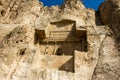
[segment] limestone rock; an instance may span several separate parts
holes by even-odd
[[[120,24],[120,18],[119,20],[120,16],[120,1],[118,0],[106,0],[100,7],[99,9],[101,18],[103,23],[105,24],[109,24],[111,28],[115,35],[115,36],[119,42],[118,38],[119,40],[120,37],[120,33],[119,35],[120,26],[119,28]]]
[[[119,18],[120,12],[119,8],[120,6],[119,0],[104,0],[106,1],[100,5],[99,11],[95,11],[91,9],[86,9],[84,5],[81,1],[77,0],[65,0],[61,6],[50,6],[52,7],[43,6],[43,4],[37,0],[0,0],[0,79],[3,80],[102,80],[120,80],[120,44],[119,40],[120,34],[119,29],[120,22]]]
[[[34,29],[31,28],[33,27],[25,26],[17,26],[17,27],[12,30],[14,31],[12,31],[6,35],[3,39],[0,44],[0,49],[1,55],[4,55],[8,58],[8,63],[11,64],[11,62],[13,62],[15,57],[11,57],[13,56],[22,55],[24,54],[24,50],[26,50],[26,49],[29,45],[33,45],[30,43],[33,43],[34,39]],[[13,61],[10,61],[9,59],[13,59]],[[4,58],[3,56],[1,59]]]
[[[96,68],[95,73],[93,77],[93,80],[100,80],[98,79],[107,80],[105,79],[114,80],[119,80],[120,78],[120,72],[119,74],[120,70],[119,71],[120,66],[119,68],[120,62],[120,51],[119,53],[120,49],[120,45],[119,47],[120,43],[120,32],[119,34],[120,29],[119,24],[120,26],[120,8],[119,10],[120,6],[120,1],[118,0],[107,0],[103,3],[102,3],[99,9],[100,14],[102,22],[104,23],[102,24],[108,24],[109,29],[110,27],[110,31],[107,35],[105,40],[104,41],[100,50],[100,56],[98,62],[98,64]]]
[[[99,9],[101,18],[104,24],[110,24],[115,22],[119,22],[119,15],[120,9],[119,11],[120,5],[120,1],[118,0],[107,0],[102,4],[101,5]]]
[[[40,4],[38,0],[28,0],[30,1],[26,0],[0,0],[1,5],[0,6],[1,8],[0,13],[1,11],[1,16],[0,21],[4,22],[4,23],[8,22],[9,24],[10,22],[14,23],[12,22],[17,23],[21,23],[22,21],[23,19],[24,21],[23,14],[25,16],[31,14],[35,16],[38,16],[40,9],[42,6],[41,2]],[[35,12],[37,13],[34,13]]]

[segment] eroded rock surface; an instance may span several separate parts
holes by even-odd
[[[78,0],[65,0],[61,6],[55,6],[49,7],[43,6],[43,4],[37,0],[0,0],[0,79],[3,80],[102,80],[120,80],[120,41],[120,31],[119,27],[120,21],[119,17],[120,13],[120,0],[107,0],[103,3],[101,5],[98,12],[91,9],[86,9],[82,2]]]
[[[113,80],[119,80],[120,78],[120,65],[119,67],[120,63],[120,51],[119,53],[120,49],[119,51],[120,45],[119,47],[120,43],[120,32],[119,34],[120,28],[120,18],[119,20],[120,14],[120,1],[118,0],[106,0],[105,2],[101,4],[100,9],[99,7],[100,14],[103,24],[107,24],[111,32],[110,33],[109,35],[108,33],[104,41],[100,50],[100,54],[97,67],[96,68],[95,73],[93,77],[93,80],[101,80],[99,79],[106,80],[106,79]]]

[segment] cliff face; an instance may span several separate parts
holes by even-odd
[[[97,67],[96,66],[95,75],[93,77],[94,80],[98,80],[100,79],[104,80],[108,79],[113,80],[119,80],[120,78],[120,70],[119,72],[120,66],[118,65],[120,62],[119,63],[120,59],[120,35],[119,30],[120,32],[120,8],[119,10],[120,6],[120,1],[118,0],[106,0],[104,3],[103,2],[99,8],[100,15],[102,20],[103,24],[108,25],[109,29],[113,32],[110,34],[108,34],[110,35],[106,37],[105,41],[104,41],[100,51],[100,56]]]
[[[3,80],[119,80],[120,78],[120,39],[120,34],[119,29],[120,21],[119,17],[120,17],[120,0],[106,0],[99,8],[98,12],[91,9],[86,9],[84,5],[78,0],[65,0],[63,4],[59,6],[46,7],[42,5],[42,3],[37,0],[0,0],[0,79]]]
[[[109,24],[109,26],[114,33],[115,35],[115,37],[117,41],[115,42],[118,42],[119,45],[119,40],[120,36],[119,32],[120,28],[119,25],[120,27],[120,18],[119,20],[120,16],[120,8],[119,10],[120,6],[120,1],[118,0],[107,0],[102,4],[101,5],[99,9],[101,18],[104,24]]]

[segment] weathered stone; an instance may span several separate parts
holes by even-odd
[[[91,9],[86,9],[82,2],[78,0],[65,0],[63,4],[60,6],[45,7],[42,3],[37,0],[0,0],[0,79],[3,80],[102,80],[120,80],[120,54],[119,36],[120,32],[119,25],[120,20],[119,19],[120,12],[119,7],[120,7],[119,0],[107,0],[102,4],[97,12]],[[103,25],[107,23],[109,25]]]

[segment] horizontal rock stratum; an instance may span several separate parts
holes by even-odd
[[[100,6],[98,12],[91,9],[86,8],[83,3],[79,0],[65,0],[61,6],[50,6],[52,7],[43,6],[43,4],[37,0],[0,0],[0,80],[120,80],[120,0],[105,0]]]

